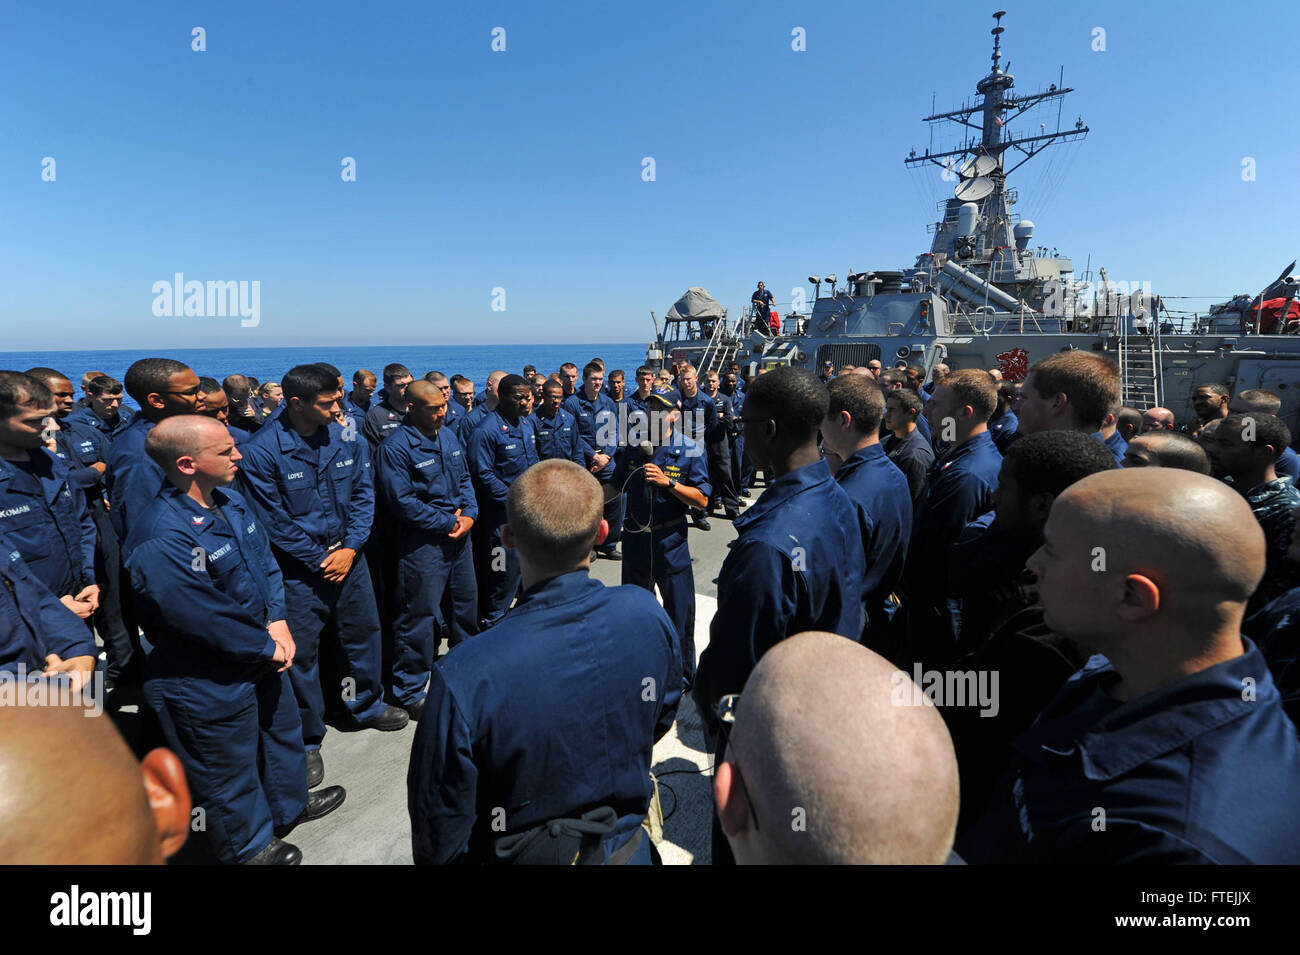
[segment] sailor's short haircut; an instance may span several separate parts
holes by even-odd
[[[556,379],[547,379],[543,386],[544,393],[553,389],[558,389],[562,395],[564,387],[562,383]]]
[[[440,371],[432,370],[423,375],[424,380],[436,385],[442,382],[447,382],[448,380],[446,375]]]
[[[688,362],[685,362],[678,366],[678,375],[679,377],[686,374],[694,374],[698,376],[698,372],[697,367]]]
[[[122,383],[116,379],[106,375],[93,377],[85,386],[86,393],[94,397],[101,397],[106,394],[119,394],[123,391]]]
[[[996,383],[987,372],[979,369],[962,369],[951,373],[945,377],[939,387],[947,388],[952,392],[956,401],[956,407],[971,406],[975,421],[987,421],[995,412],[997,405],[997,392]]]
[[[594,543],[603,514],[604,496],[599,481],[584,468],[568,460],[552,459],[535,464],[518,477],[510,487],[507,499],[507,523],[519,551],[531,562],[550,569],[568,569],[580,563],[589,553]]]
[[[1274,392],[1264,389],[1250,389],[1237,394],[1232,400],[1247,405],[1245,412],[1251,412],[1275,415],[1279,414],[1282,403],[1280,397]]]
[[[375,379],[376,376],[368,369],[361,368],[355,371],[352,380],[354,384],[363,384],[368,379]]]
[[[1053,430],[1026,435],[1010,445],[1004,458],[1004,465],[1016,483],[1023,499],[1038,493],[1058,495],[1069,486],[1089,475],[1118,467],[1114,455],[1108,447],[1093,434],[1069,430]]]
[[[890,400],[896,402],[902,410],[910,414],[914,420],[919,416],[923,409],[923,401],[917,393],[909,389],[899,389],[882,396],[883,401],[886,405]]]
[[[268,396],[274,388],[280,387],[280,383],[275,381],[268,381],[261,384],[259,388],[259,393],[264,396]]]
[[[884,413],[884,399],[876,382],[867,376],[845,375],[834,379],[827,385],[828,405],[827,418],[837,418],[841,412],[846,411],[850,414],[854,430],[861,434],[873,434],[878,432]]]
[[[826,415],[829,402],[827,388],[812,371],[783,365],[753,379],[746,393],[746,403],[750,409],[776,421],[781,432],[788,436],[785,441],[792,444],[806,442],[814,437]]]
[[[337,381],[342,379],[342,375],[341,370],[332,364],[327,362],[322,361],[314,363],[314,364],[331,374]]]
[[[519,375],[511,374],[507,374],[498,381],[497,386],[497,393],[499,397],[509,394],[513,389],[521,387],[527,389],[531,394],[531,386]]]
[[[200,389],[203,394],[210,394],[224,390],[222,384],[212,377],[206,376],[200,376],[199,381]]]
[[[249,393],[254,390],[253,380],[244,375],[238,373],[229,375],[222,380],[221,387],[226,391],[228,395],[237,396]]]
[[[1128,406],[1122,406],[1117,413],[1116,418],[1116,422],[1117,426],[1126,424],[1136,433],[1140,432],[1142,421],[1142,413],[1136,409]]]
[[[596,373],[600,373],[603,377],[604,369],[603,365],[593,362],[589,362],[582,370],[582,376],[584,381]]]
[[[1102,356],[1077,349],[1055,353],[1034,363],[1027,372],[1033,381],[1033,387],[1042,398],[1050,399],[1058,393],[1066,395],[1075,418],[1080,426],[1095,432],[1101,429],[1108,414],[1121,403],[1121,384],[1117,365]]]
[[[997,409],[999,413],[1005,413],[1018,395],[1019,390],[1015,382],[1011,382],[1003,380],[999,381],[995,380],[997,388],[998,404]]]
[[[179,361],[163,358],[146,358],[135,361],[128,369],[124,380],[126,393],[142,407],[146,405],[148,395],[152,393],[164,393],[167,389],[169,380],[172,376],[190,371],[189,366]]]
[[[338,389],[338,378],[332,375],[318,364],[296,365],[286,373],[281,382],[283,397],[286,401],[292,398],[297,398],[305,404],[313,404],[322,393],[335,394]]]
[[[26,370],[25,374],[40,381],[48,386],[52,382],[58,380],[68,380],[66,375],[52,368],[39,366]]]
[[[1181,433],[1158,430],[1137,435],[1131,443],[1135,444],[1140,440],[1142,445],[1147,445],[1155,461],[1153,466],[1157,466],[1191,471],[1205,475],[1210,475],[1212,470],[1211,463],[1203,446],[1193,438]]]
[[[567,369],[572,369],[576,374],[578,371],[577,365],[571,362],[564,362],[560,367],[560,372],[563,372]]]
[[[636,369],[635,375],[638,379],[647,374],[653,377],[655,374],[655,370],[643,364]]]
[[[1226,397],[1230,396],[1230,391],[1227,385],[1219,382],[1213,382],[1197,385],[1194,390],[1206,389],[1219,396]]]
[[[621,369],[616,369],[608,373],[608,379],[612,380],[616,379],[625,380],[625,372]]]
[[[897,384],[901,384],[906,388],[911,387],[911,382],[907,375],[900,369],[889,367],[891,368],[882,368],[881,373],[877,377],[877,382],[883,382],[891,386]]]
[[[0,419],[8,419],[17,414],[20,408],[47,408],[54,403],[53,395],[43,382],[38,379],[21,372],[5,370],[0,372]]]
[[[526,364],[523,369],[523,377],[529,378],[537,372],[536,366],[530,364]]]
[[[404,364],[396,363],[392,363],[385,366],[383,370],[383,377],[385,386],[391,385],[403,378],[412,377],[410,370]]]
[[[81,380],[81,386],[83,390],[88,393],[88,386],[90,381],[98,377],[107,377],[106,373],[96,370],[92,370],[83,374]]]
[[[1254,423],[1254,446],[1261,447],[1267,445],[1273,448],[1272,459],[1274,463],[1291,444],[1292,436],[1289,427],[1276,415],[1255,413],[1248,414],[1234,413],[1227,416],[1219,427],[1230,426],[1243,430],[1249,421]]]

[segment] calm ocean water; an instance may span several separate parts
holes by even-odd
[[[200,375],[221,379],[231,373],[252,375],[261,381],[278,380],[294,364],[325,360],[341,369],[349,390],[352,372],[365,367],[381,377],[384,365],[398,361],[408,366],[417,378],[432,369],[450,375],[458,373],[470,377],[480,392],[489,372],[499,369],[518,375],[525,364],[532,364],[547,375],[569,360],[581,367],[593,357],[602,357],[608,370],[623,369],[629,381],[645,358],[645,344],[559,344],[523,345],[505,344],[465,346],[355,347],[166,349],[153,352],[116,350],[28,352],[0,352],[0,368],[20,371],[39,366],[55,368],[70,378],[80,396],[79,377],[88,370],[101,370],[121,381],[131,362],[144,357],[167,357],[185,362]]]

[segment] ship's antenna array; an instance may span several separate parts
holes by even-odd
[[[1005,11],[993,13],[997,25],[990,31],[994,39],[991,72],[976,83],[977,100],[950,111],[926,116],[922,120],[931,124],[931,140],[933,144],[933,124],[944,122],[958,123],[979,135],[969,134],[959,147],[943,151],[934,151],[933,145],[920,154],[913,148],[904,161],[909,167],[931,162],[942,167],[956,164],[956,157],[967,158],[978,163],[981,157],[992,161],[992,168],[975,174],[990,178],[995,192],[1003,191],[1005,177],[1050,144],[1084,138],[1089,131],[1080,117],[1071,130],[1060,127],[1061,100],[1074,90],[1063,86],[1063,68],[1060,83],[1051,85],[1048,90],[1022,96],[1011,95],[1015,77],[1000,67],[1002,55],[1000,41],[1005,29],[1000,23]],[[1030,110],[1054,99],[1058,101],[1057,127],[1049,134],[1043,123],[1039,135],[1016,136],[1012,134],[1009,124]],[[1006,154],[1013,150],[1021,155],[1013,165],[1008,166]],[[962,169],[973,169],[970,161]]]

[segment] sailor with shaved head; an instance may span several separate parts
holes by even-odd
[[[1163,467],[1187,470],[1206,475],[1211,474],[1211,465],[1205,450],[1200,443],[1186,435],[1170,431],[1154,430],[1139,434],[1127,445],[1122,463],[1125,468],[1146,467]]]
[[[1072,679],[1013,744],[1014,758],[982,819],[957,841],[965,860],[978,863],[1239,863],[1294,864],[1300,861],[1300,820],[1289,795],[1300,789],[1300,746],[1261,651],[1241,633],[1243,611],[1265,568],[1265,537],[1242,496],[1209,477],[1179,470],[1146,468],[1108,471],[1082,479],[1055,498],[1040,547],[1031,560],[1049,628],[1099,653]]]
[[[445,422],[449,400],[437,383],[422,379],[412,382],[405,394],[410,407],[401,426],[380,445],[376,458],[378,491],[396,525],[395,539],[397,562],[393,648],[392,689],[400,705],[417,720],[424,704],[425,689],[439,641],[438,612],[446,597],[451,610],[446,620],[450,645],[455,647],[477,632],[477,591],[470,534],[478,516],[467,453]]]
[[[607,587],[589,576],[591,550],[607,534],[600,483],[585,467],[557,458],[532,465],[509,485],[504,542],[518,553],[524,587],[516,605],[494,625],[457,648],[435,666],[413,746],[407,782],[413,853],[416,864],[649,863],[652,851],[641,827],[653,792],[649,775],[654,743],[671,728],[681,693],[682,663],[674,626],[651,593],[637,586]]]
[[[1171,410],[1161,407],[1153,407],[1142,413],[1141,433],[1165,431],[1173,431],[1175,427],[1175,416]]]
[[[175,755],[166,749],[154,749],[138,762],[107,715],[91,716],[80,706],[0,706],[0,780],[4,781],[4,799],[0,801],[0,865],[155,865],[177,852],[185,843],[191,821],[191,802],[184,771]]]
[[[910,693],[911,679],[873,651],[828,632],[805,632],[781,642],[761,659],[740,693],[723,698],[720,706],[721,724],[730,737],[725,756],[716,766],[713,785],[718,818],[738,864],[943,864],[950,859],[959,804],[957,761],[943,719],[924,695]]]
[[[297,823],[325,815],[343,802],[344,790],[335,786],[309,795],[302,727],[288,671],[297,650],[287,624],[283,579],[257,516],[239,493],[229,488],[242,457],[226,426],[206,416],[186,415],[165,419],[149,433],[145,449],[168,481],[152,502],[137,509],[125,547],[128,570],[137,595],[145,633],[153,647],[145,665],[145,697],[160,722],[165,738],[184,763],[195,803],[205,809],[209,846],[222,863],[297,864],[302,853],[276,836]]]

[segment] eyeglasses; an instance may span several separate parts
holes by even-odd
[[[736,419],[741,431],[745,431],[748,425],[757,424],[764,424],[774,419],[768,418],[742,418]]]
[[[743,772],[739,766],[731,740],[731,736],[738,711],[738,707],[741,694],[729,694],[722,697],[715,706],[714,711],[726,749],[726,756],[743,780]],[[760,831],[756,812],[746,784],[745,796],[750,815],[754,822],[754,832]]]
[[[189,397],[196,396],[202,393],[202,388],[200,384],[193,387],[182,390],[175,390],[165,389],[159,392],[163,394],[171,394]]]

